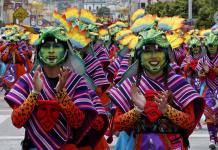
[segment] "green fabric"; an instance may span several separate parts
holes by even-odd
[[[211,33],[206,36],[205,37],[203,43],[204,41],[205,46],[211,45],[214,46],[218,46],[218,36],[211,32]]]
[[[61,41],[62,41],[66,42],[69,38],[66,36],[64,31],[63,28],[59,27],[52,27],[44,29],[43,29],[39,32],[41,32],[40,35],[39,39],[34,43],[34,45],[38,45],[42,44],[42,42],[45,38],[50,36],[55,38]]]
[[[162,48],[166,48],[170,47],[170,44],[164,34],[164,32],[153,29],[151,29],[149,30],[140,32],[139,34],[141,37],[140,41],[139,42],[136,47],[136,49],[138,49],[144,45],[152,44],[156,44]]]
[[[188,44],[189,48],[192,48],[194,46],[201,46],[201,43],[199,38],[195,36],[192,36],[190,40],[189,39]]]

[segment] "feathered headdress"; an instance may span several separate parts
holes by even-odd
[[[157,18],[157,16],[148,14],[148,15],[145,16],[136,20],[133,24],[130,29],[134,32],[137,33],[143,30],[147,30],[153,28],[153,27],[155,24],[155,22]]]
[[[83,48],[87,46],[91,41],[91,39],[87,38],[86,35],[87,31],[86,30],[80,31],[78,26],[75,26],[71,31],[66,33],[66,34],[68,37],[73,46],[73,47],[78,48]]]
[[[180,33],[176,33],[172,34],[166,34],[167,39],[169,42],[172,48],[173,49],[177,48],[184,42],[184,38],[183,38],[178,34]]]
[[[66,31],[70,31],[71,27],[72,27],[72,23],[67,21],[66,18],[66,16],[64,15],[59,14],[57,11],[54,11],[53,16],[56,22],[56,24],[57,22],[59,26],[60,25],[64,27]]]
[[[183,18],[178,17],[180,16],[175,16],[173,17],[163,17],[158,20],[158,28],[163,31],[171,31],[176,30],[182,27],[183,23],[185,19]]]
[[[133,14],[131,18],[132,23],[133,22],[138,19],[144,16],[145,12],[145,10],[143,9],[137,9]]]
[[[71,8],[67,8],[64,14],[65,14],[67,21],[70,22],[74,21],[79,18],[79,11],[77,7],[73,7]]]
[[[98,18],[94,15],[93,15],[91,11],[85,9],[81,9],[80,14],[80,18],[79,18],[81,22],[85,23],[86,24],[95,24],[97,19]]]

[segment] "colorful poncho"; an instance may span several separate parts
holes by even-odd
[[[177,75],[172,70],[169,74],[168,79],[167,86],[167,90],[171,90],[174,98],[173,101],[174,105],[180,110],[183,110],[189,103],[194,102],[195,112],[195,125],[197,124],[203,112],[204,108],[204,101],[203,99],[185,79],[179,75]],[[164,143],[163,139],[159,136],[161,135],[170,133],[174,135],[185,133],[183,136],[188,137],[193,131],[195,126],[194,125],[192,129],[188,130],[182,129],[178,126],[172,124],[170,120],[166,118],[164,125],[161,120],[165,118],[162,115],[160,118],[151,125],[148,125],[142,120],[143,128],[137,132],[141,133],[143,132],[141,140],[139,144],[141,150],[147,149],[148,143],[152,140],[156,148],[164,148]],[[120,109],[123,113],[127,112],[133,108],[131,101],[131,95],[130,93],[132,85],[136,82],[136,77],[130,77],[125,80],[121,83],[109,90],[109,94],[111,99]],[[148,77],[143,73],[138,87],[143,95],[148,90],[161,91],[165,91],[166,89],[164,85],[164,76],[157,77],[155,81]],[[171,143],[174,149],[181,148],[179,144],[179,148],[175,143]],[[162,132],[164,134],[158,134]],[[160,125],[159,122],[162,122]]]
[[[88,90],[84,78],[72,72],[71,72],[67,81],[65,87],[69,96],[75,105],[79,107],[85,114],[85,118],[84,122],[81,127],[75,130],[70,127],[62,111],[58,120],[54,128],[47,133],[43,130],[38,121],[36,115],[36,110],[34,110],[31,116],[25,125],[26,130],[28,135],[31,139],[35,146],[39,149],[60,149],[67,142],[69,138],[73,138],[75,144],[81,141],[89,129],[90,123],[96,116],[96,111],[89,97]],[[27,98],[30,92],[33,88],[33,73],[23,75],[17,82],[16,82],[14,86],[9,92],[6,96],[5,99],[9,104],[12,108],[18,106],[19,107]],[[56,96],[55,91],[51,88],[50,84],[43,73],[43,81],[44,87],[41,91],[39,95],[38,99],[43,100],[55,100]]]

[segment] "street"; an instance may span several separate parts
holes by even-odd
[[[19,150],[21,149],[20,144],[20,142],[23,138],[24,133],[24,129],[18,129],[14,127],[13,126],[10,118],[11,110],[8,106],[7,103],[4,102],[3,98],[3,94],[0,94],[0,150]],[[202,130],[197,130],[191,135],[190,140],[190,145],[191,145],[190,149],[193,150],[205,150],[209,149],[208,146],[209,142],[209,138],[206,127],[204,125]],[[115,141],[116,143],[116,137],[114,141],[110,146],[112,150],[114,149]]]

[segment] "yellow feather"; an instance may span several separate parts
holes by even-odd
[[[132,23],[133,22],[137,19],[139,19],[137,18],[145,14],[145,10],[143,9],[137,9],[133,14],[131,18]]]
[[[120,31],[116,34],[115,40],[121,40],[123,37],[128,35],[132,33],[132,31],[128,29],[124,29]]]
[[[67,8],[65,12],[65,15],[67,20],[73,17],[74,18],[79,18],[79,11],[77,7],[73,7],[71,8]]]
[[[121,40],[118,42],[122,45],[128,45],[131,40],[136,37],[134,34],[130,34],[132,35],[129,35],[125,37]]]
[[[85,18],[89,20],[90,22],[91,20],[91,23],[94,23],[92,24],[96,23],[97,17],[94,15],[93,15],[91,11],[85,9],[81,9],[80,16],[80,18]]]
[[[211,29],[206,29],[208,30],[201,30],[200,32],[200,36],[205,36],[205,34],[207,34],[211,32]]]
[[[189,33],[185,33],[184,37],[183,35],[184,41],[185,44],[186,42],[186,45],[191,37],[191,34]]]
[[[173,33],[175,34],[166,34],[167,39],[171,45],[171,46],[173,49],[179,47],[184,41],[184,39],[180,37],[181,36],[177,33]]]
[[[133,24],[130,29],[133,31],[135,31],[135,29],[140,27],[143,26],[145,27],[153,25],[156,19],[156,16],[154,15],[149,15],[151,14],[147,15],[143,17],[136,20]]]
[[[32,46],[35,42],[35,41],[39,39],[39,34],[35,34],[31,33],[30,32],[29,36],[30,41],[29,42]]]
[[[124,28],[128,26],[128,25],[120,21],[117,21],[117,22],[107,27],[110,29],[117,26],[121,28]]]
[[[139,38],[140,37],[136,36],[132,38],[128,45],[128,48],[131,49],[135,49],[136,45],[138,44]]]
[[[185,19],[183,18],[178,17],[180,16],[176,16],[172,17],[163,17],[159,19],[158,24],[160,24],[168,26],[172,29],[169,30],[174,30],[178,29],[182,27],[182,24]]]
[[[101,28],[103,29],[99,29],[99,36],[103,36],[108,34],[108,30]]]
[[[88,45],[91,41],[92,40],[86,37],[86,32],[85,30],[81,31],[79,30],[78,26],[76,26],[68,32],[66,34],[68,37],[80,43],[80,44],[84,46]]]

